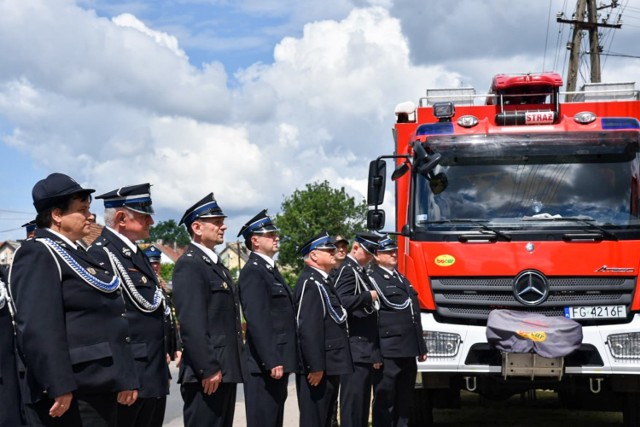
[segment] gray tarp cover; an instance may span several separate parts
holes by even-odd
[[[581,324],[571,319],[557,316],[552,317],[541,314],[524,312],[512,310],[492,310],[489,315],[486,330],[487,340],[490,345],[502,351],[513,353],[523,353],[534,352],[541,356],[549,358],[562,357],[571,353],[581,345],[583,336]]]

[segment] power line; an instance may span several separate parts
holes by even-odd
[[[638,55],[623,54],[619,53],[610,52],[608,53],[603,52],[599,54],[603,55],[602,56],[621,57],[625,58],[640,59],[640,56]]]

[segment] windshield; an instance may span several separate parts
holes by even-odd
[[[477,149],[484,142],[474,138],[473,148],[465,147],[465,140],[432,139],[430,148],[441,153],[444,157],[432,174],[446,174],[447,187],[437,195],[431,190],[427,179],[419,175],[415,176],[415,229],[451,228],[453,223],[457,229],[467,221],[486,225],[519,228],[529,227],[541,222],[546,227],[566,227],[569,221],[587,221],[600,226],[639,226],[638,207],[637,135],[629,133],[630,138],[608,145],[604,139],[579,141],[572,139],[569,145],[559,149],[562,136],[556,135],[555,144],[550,145],[547,137],[544,144],[528,139],[526,148],[516,135],[500,141],[498,137],[484,136],[491,148],[485,151]]]

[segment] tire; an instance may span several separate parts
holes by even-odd
[[[635,427],[640,425],[640,393],[634,392],[629,392],[624,395],[623,406],[623,425],[626,427]]]
[[[416,388],[414,391],[414,396],[412,409],[410,418],[409,419],[409,427],[429,427],[433,426],[433,398],[431,390],[420,388]]]

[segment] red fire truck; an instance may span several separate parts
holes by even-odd
[[[400,271],[407,276],[419,294],[422,313],[423,337],[429,349],[428,360],[419,364],[413,420],[416,425],[431,425],[433,408],[459,406],[461,389],[498,399],[539,389],[554,390],[567,406],[623,412],[626,425],[640,425],[640,294],[637,281],[640,268],[640,161],[640,102],[634,83],[586,84],[579,93],[561,94],[562,77],[555,73],[494,76],[489,94],[479,96],[469,88],[429,90],[417,105],[408,101],[397,106],[394,130],[395,153],[379,157],[370,164],[367,226],[373,230],[384,230],[385,212],[380,207],[384,201],[387,161],[393,168]],[[531,358],[514,361],[487,343],[486,328],[489,313],[497,308],[572,318],[582,326],[583,340],[577,351],[556,360]]]

